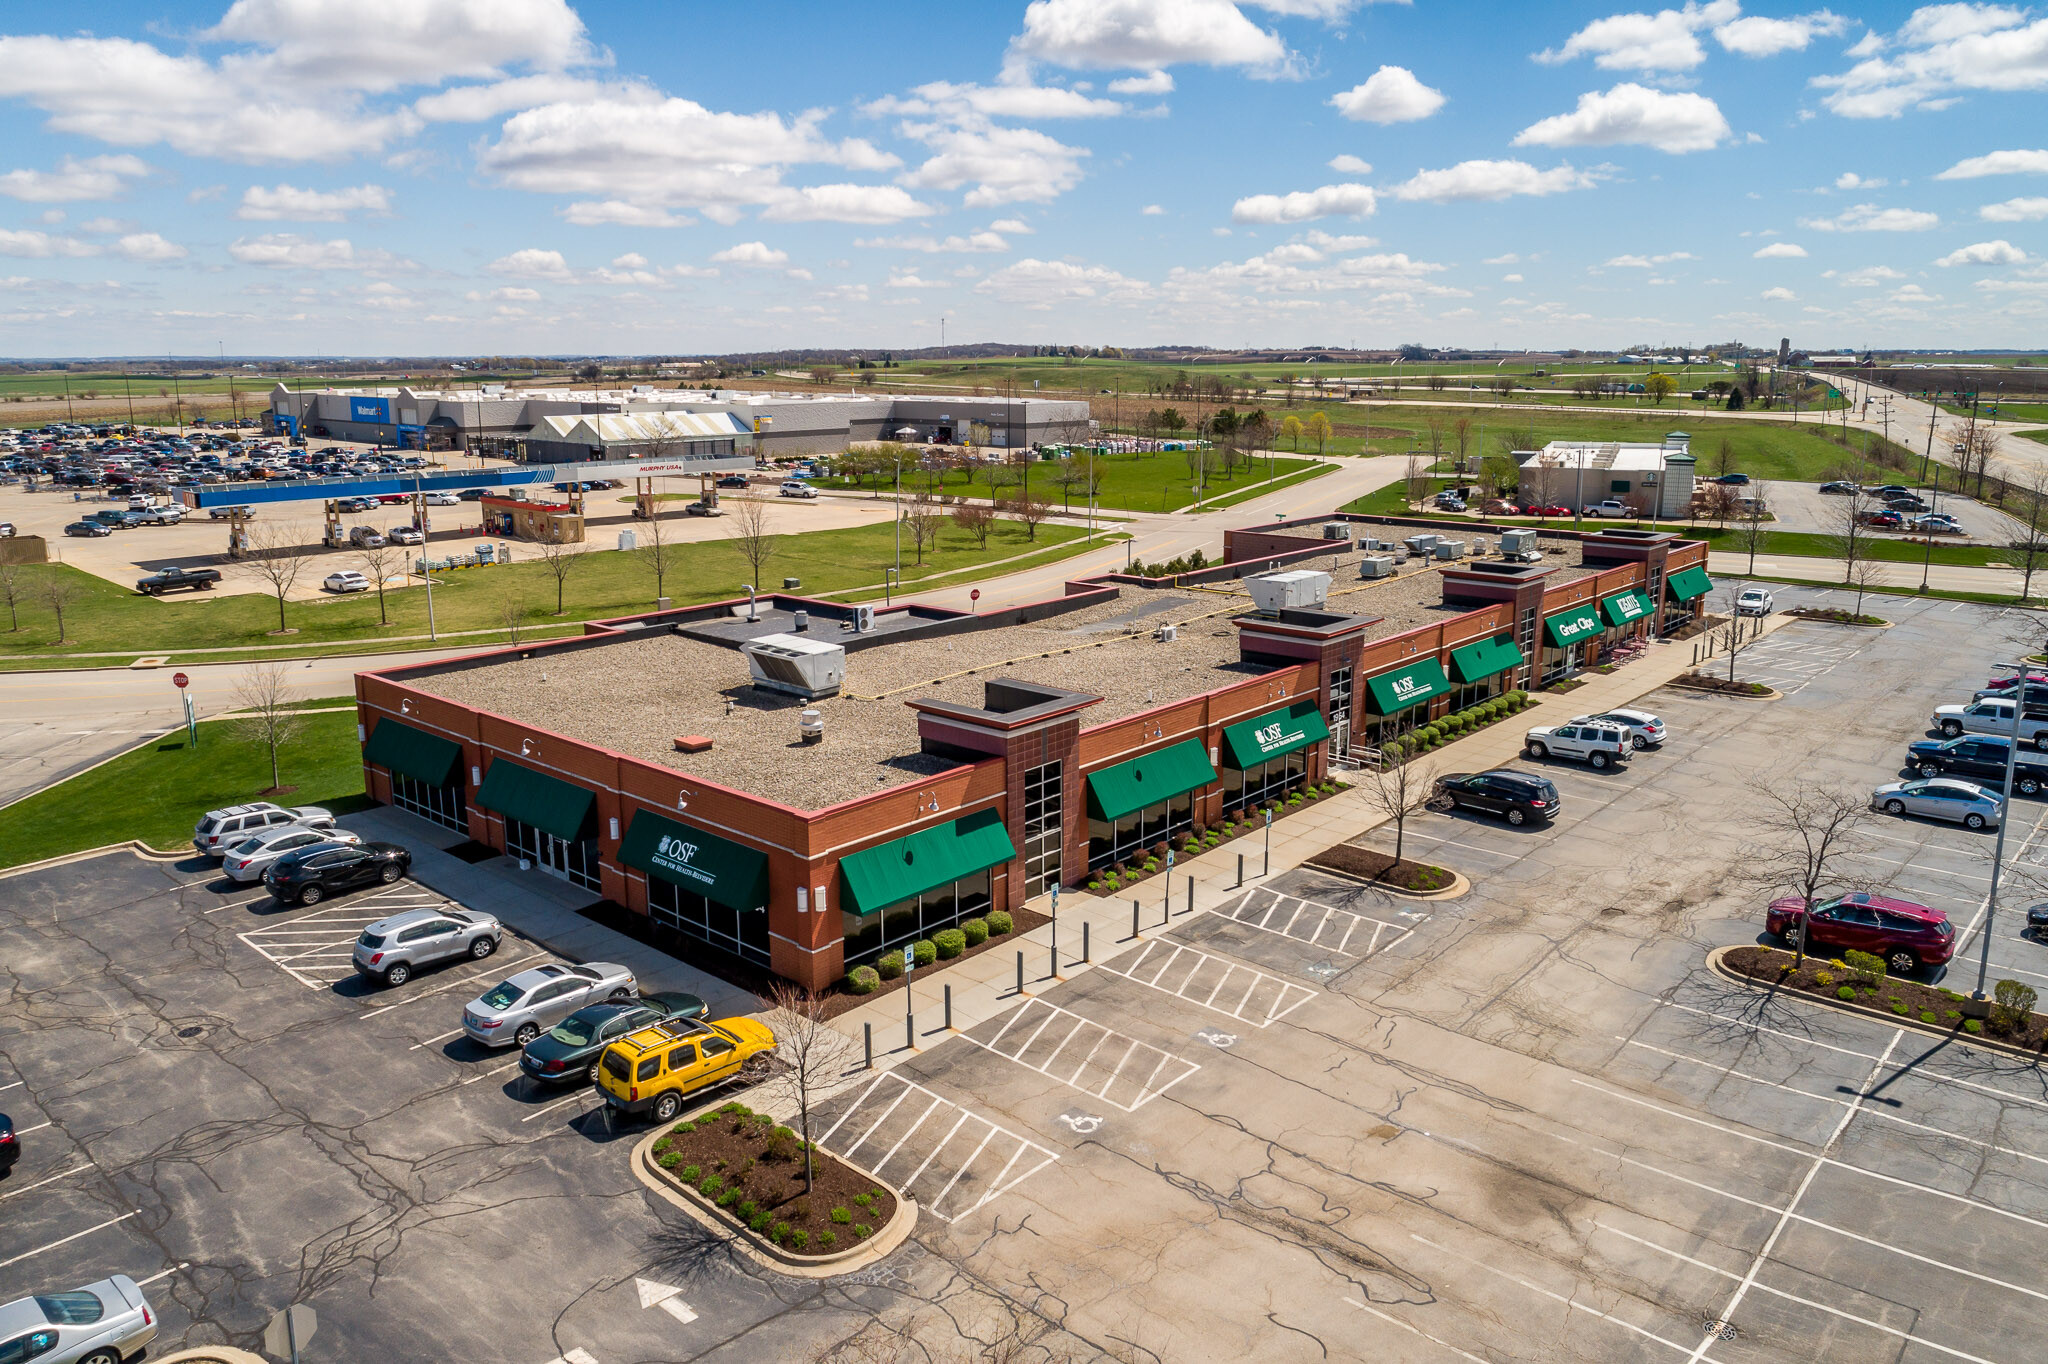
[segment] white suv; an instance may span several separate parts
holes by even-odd
[[[1612,724],[1574,722],[1560,726],[1531,728],[1525,736],[1525,753],[1531,760],[1552,756],[1585,762],[1597,770],[1627,762],[1632,752],[1632,735],[1628,729]]]
[[[201,855],[219,856],[235,845],[264,832],[289,826],[300,826],[323,831],[335,828],[332,813],[320,807],[287,808],[268,802],[257,802],[208,812],[194,829],[193,845]]]

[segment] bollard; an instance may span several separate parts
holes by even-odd
[[[1244,855],[1240,852],[1237,856],[1237,868],[1236,887],[1241,888],[1244,882]]]
[[[915,1050],[914,1016],[906,1010],[906,1050]]]
[[[947,983],[944,987],[944,1026],[947,1031],[951,1031],[953,1027],[952,1018],[952,1002],[951,985]]]
[[[1021,996],[1024,992],[1024,952],[1020,949],[1016,955],[1016,992]]]
[[[872,1022],[863,1022],[864,1036],[865,1068],[869,1070],[873,1070],[873,1047]]]
[[[1090,943],[1090,923],[1084,920],[1082,931],[1082,962],[1087,963],[1091,962]]]
[[[1049,947],[1049,964],[1048,979],[1056,980],[1059,976],[1059,970],[1056,947]]]
[[[1135,898],[1132,902],[1131,937],[1134,941],[1140,936],[1140,924],[1139,920],[1140,910],[1139,903]]]
[[[1190,874],[1186,880],[1186,906],[1185,913],[1192,913],[1194,906],[1195,878]]]

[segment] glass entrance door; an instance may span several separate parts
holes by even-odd
[[[1063,782],[1062,763],[1055,762],[1026,771],[1024,779],[1024,855],[1027,899],[1044,893],[1059,883],[1062,865],[1063,833]]]

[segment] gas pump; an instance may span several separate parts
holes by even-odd
[[[229,519],[229,531],[227,555],[231,560],[237,560],[246,556],[250,548],[247,524],[250,518],[248,513],[237,508],[232,510]]]
[[[322,540],[323,544],[331,548],[345,548],[348,542],[342,526],[338,504],[335,500],[329,499],[323,503],[325,525]]]
[[[719,494],[716,475],[707,472],[699,474],[700,484],[700,498],[716,512],[719,508]]]
[[[654,481],[651,477],[635,476],[635,501],[632,515],[635,519],[653,520],[655,512],[655,506],[653,485]]]

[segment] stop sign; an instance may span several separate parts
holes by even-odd
[[[970,601],[978,601],[981,594],[979,588],[971,590],[970,595]]]
[[[181,689],[187,688],[190,680],[188,675],[182,672],[178,672],[173,675],[172,680],[175,686]]]

